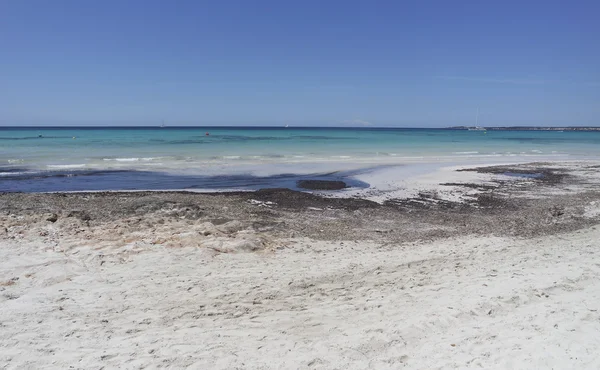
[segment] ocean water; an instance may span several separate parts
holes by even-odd
[[[0,127],[0,191],[63,191],[161,189],[251,189],[280,186],[294,188],[297,180],[303,178],[344,179],[354,186],[369,186],[351,179],[354,173],[385,165],[421,165],[435,163],[490,163],[528,160],[577,159],[600,159],[600,132],[566,131],[471,131],[440,129],[360,128],[263,128],[258,127],[150,128],[20,128]]]

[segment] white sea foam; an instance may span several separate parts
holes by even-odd
[[[479,152],[477,151],[465,151],[461,152],[453,152],[453,154],[479,154]]]
[[[6,161],[10,164],[22,163],[25,161],[22,159],[9,159]]]
[[[47,168],[52,169],[66,169],[83,168],[87,165],[84,164],[67,164],[63,165],[47,165]]]
[[[103,158],[104,161],[109,161],[124,162],[128,162],[147,161],[151,161],[159,159],[162,159],[162,157],[132,157],[130,158]]]

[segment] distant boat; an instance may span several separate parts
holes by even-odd
[[[160,126],[160,128],[165,128],[164,120],[163,120]]]
[[[484,127],[478,126],[479,108],[477,109],[476,120],[476,125],[473,127],[469,127],[468,130],[471,131],[486,131],[486,129]]]
[[[289,126],[289,124],[287,124],[286,123],[285,128],[288,128]]]

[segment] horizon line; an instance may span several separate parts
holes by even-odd
[[[316,129],[323,128],[346,129],[361,129],[365,130],[374,129],[455,129],[473,127],[469,125],[437,126],[363,126],[359,125],[355,126],[341,125],[305,126],[258,125],[205,125],[201,126],[195,125],[175,125],[162,127],[153,125],[120,125],[116,126],[110,125],[49,125],[45,126],[31,125],[23,125],[19,126],[7,125],[0,125],[0,129],[16,129],[33,128],[37,129],[60,128],[108,128],[112,129],[127,128],[159,129],[182,128],[234,128],[238,129],[251,128],[288,129]],[[493,129],[496,128],[550,128],[554,129],[567,128],[593,128],[600,129],[600,126],[580,125],[563,125],[555,126],[533,125],[510,125],[508,126],[482,126],[480,127]]]

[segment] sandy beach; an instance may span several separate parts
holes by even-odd
[[[1,193],[0,197],[0,364],[7,369],[193,368],[198,369],[444,369],[449,368],[600,369],[600,164],[596,162],[557,162],[467,167],[449,167],[403,179],[395,178],[393,166],[364,176],[374,187],[312,194],[281,189],[233,193],[143,192],[114,192],[51,194]]]

